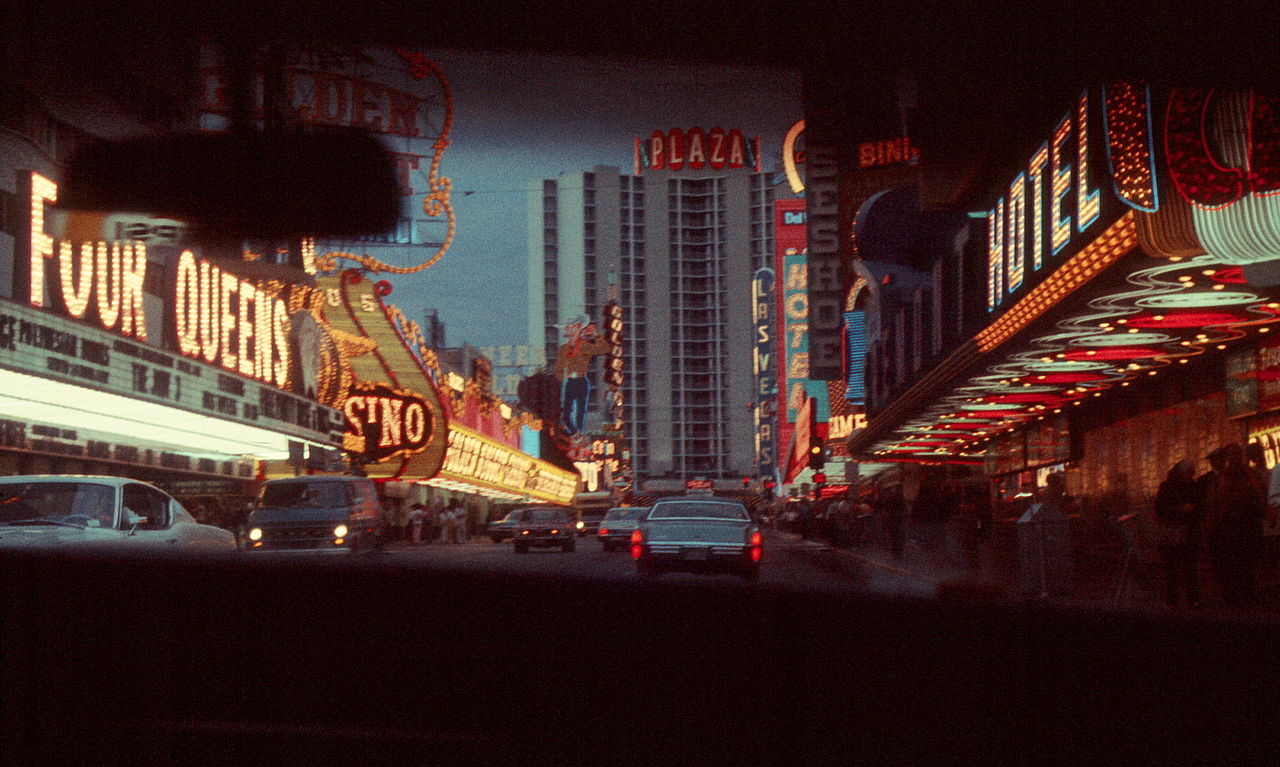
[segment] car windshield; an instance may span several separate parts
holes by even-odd
[[[644,509],[640,508],[626,508],[622,509],[613,509],[608,512],[605,517],[605,521],[614,521],[635,520],[639,518]]]
[[[744,507],[738,504],[688,501],[662,503],[655,505],[648,516],[648,520],[665,519],[695,519],[749,520],[750,516]]]
[[[114,524],[115,504],[115,489],[107,485],[84,482],[33,482],[29,483],[0,483],[0,524],[32,519],[79,524],[91,527],[110,527]]]
[[[348,484],[339,482],[285,482],[264,485],[259,503],[259,508],[277,508],[300,507],[331,508],[344,506],[349,503]]]
[[[532,524],[548,524],[561,523],[567,521],[567,517],[564,512],[549,510],[537,510],[532,512],[526,517],[526,521]]]

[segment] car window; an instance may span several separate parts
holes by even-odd
[[[610,509],[605,518],[606,521],[611,521],[634,520],[639,519],[642,513],[646,509],[638,508]]]
[[[745,507],[736,504],[726,503],[686,502],[676,502],[659,504],[653,507],[648,519],[700,518],[705,519],[744,520],[750,519]]]
[[[351,490],[347,483],[333,482],[283,482],[263,486],[260,502],[261,507],[309,507],[332,508],[348,505],[352,497]]]
[[[39,518],[82,524],[92,527],[115,527],[115,489],[107,485],[85,482],[23,482],[0,484],[0,523]]]
[[[169,508],[169,498],[157,490],[140,484],[124,485],[122,496],[122,504],[124,511],[123,526],[129,527],[136,524],[139,529],[164,529],[170,525]]]
[[[529,513],[527,521],[531,523],[555,523],[567,521],[567,517],[564,512],[551,510],[537,510]]]

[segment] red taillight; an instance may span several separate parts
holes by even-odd
[[[632,532],[630,539],[631,544],[630,552],[633,559],[637,560],[641,558],[643,554],[643,532],[638,528]]]
[[[750,548],[750,557],[753,563],[759,563],[762,558],[762,548],[758,546],[754,546]]]
[[[750,558],[753,563],[759,563],[762,558],[762,533],[759,531],[755,531],[751,534],[749,546]]]
[[[752,533],[750,541],[750,546],[758,547],[762,545],[762,535],[760,531],[756,531]]]
[[[609,530],[606,528],[600,528],[598,532],[598,534],[602,536],[605,535],[609,534]]]
[[[643,543],[643,532],[639,529],[635,529],[632,533],[630,537],[630,542],[633,544],[639,544]]]

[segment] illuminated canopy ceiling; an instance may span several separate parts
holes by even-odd
[[[58,426],[64,428],[118,435],[139,442],[170,446],[176,451],[231,457],[251,456],[260,459],[288,459],[290,441],[307,442],[294,436],[141,400],[13,371],[0,369],[0,417]],[[330,446],[311,443],[323,448]]]

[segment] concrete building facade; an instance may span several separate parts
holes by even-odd
[[[769,265],[773,248],[773,200],[788,192],[769,175],[746,168],[707,172],[659,170],[629,175],[610,165],[531,182],[528,189],[529,344],[545,346],[547,360],[555,359],[565,325],[583,315],[599,323],[604,305],[614,299],[624,308],[624,414],[626,438],[638,478],[754,477],[754,431],[753,329],[751,283],[754,270]],[[600,361],[592,365],[588,431],[597,431],[607,417]]]

